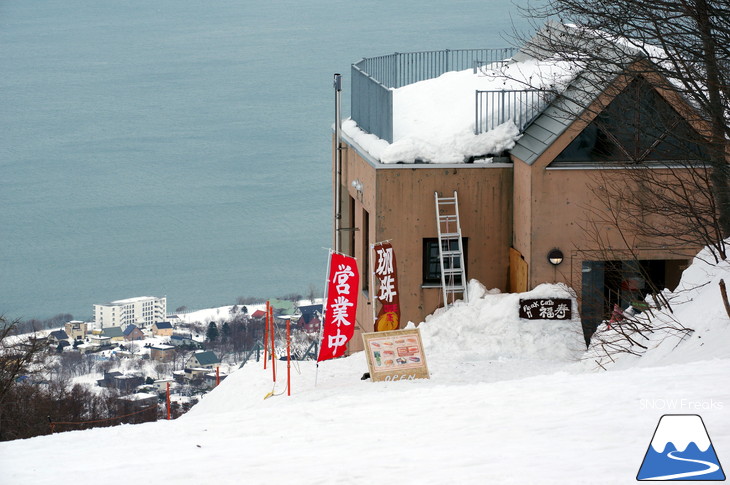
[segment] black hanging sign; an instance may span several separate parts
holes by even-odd
[[[543,299],[520,299],[519,317],[523,319],[534,320],[546,319],[544,320],[567,320],[571,319],[572,300],[560,298],[545,298]]]

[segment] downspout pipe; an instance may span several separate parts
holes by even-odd
[[[335,72],[333,86],[335,90],[335,151],[334,155],[335,165],[335,198],[334,211],[335,239],[335,251],[341,253],[341,223],[342,219],[341,208],[342,204],[341,199],[341,181],[342,171],[341,148],[341,75]]]

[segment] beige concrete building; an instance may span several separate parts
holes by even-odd
[[[624,132],[630,118],[639,116],[646,107],[672,118],[675,130],[697,131],[679,115],[690,108],[677,94],[659,88],[663,80],[651,75],[625,76],[618,73],[611,83],[593,90],[590,102],[580,108],[561,95],[546,101],[520,129],[521,135],[512,149],[484,154],[492,159],[491,164],[468,159],[463,163],[383,163],[352,135],[340,130],[339,160],[333,144],[333,193],[340,194],[339,206],[335,199],[335,248],[339,237],[340,251],[357,258],[361,276],[356,332],[349,349],[358,350],[362,345],[359,333],[373,331],[372,244],[390,240],[396,252],[402,327],[409,321],[417,323],[445,303],[441,289],[435,196],[458,196],[466,279],[477,279],[487,287],[514,292],[525,291],[545,282],[565,283],[575,290],[587,336],[615,304],[625,307],[638,301],[650,286],[673,288],[700,245],[689,242],[682,244],[633,232],[630,226],[621,232],[596,214],[612,196],[600,193],[607,180],[620,180],[637,162],[656,176],[681,173],[690,154],[692,164],[704,165],[700,148],[686,140],[677,141],[670,132],[657,132],[654,139],[638,141]],[[365,59],[352,66],[352,118],[361,129],[385,139],[392,138],[392,126],[382,131],[382,120],[393,116],[393,104],[376,114],[378,102],[365,82],[375,82],[392,91],[392,87],[367,70]],[[670,223],[649,215],[643,223],[655,226]],[[517,51],[508,62],[518,62],[531,56]],[[642,150],[641,161],[632,157]],[[634,183],[626,176],[626,185]]]
[[[94,309],[95,325],[97,329],[117,326],[126,327],[127,325],[134,324],[142,328],[146,328],[156,322],[162,322],[166,320],[166,297],[150,297],[146,296],[113,301],[109,303],[93,305]]]
[[[81,321],[77,321],[73,320],[66,323],[64,327],[66,332],[72,340],[82,340],[86,337],[87,331],[87,324]]]

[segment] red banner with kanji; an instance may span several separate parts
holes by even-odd
[[[389,331],[399,329],[400,313],[396,265],[395,254],[392,245],[388,242],[376,244],[373,248],[375,255],[375,274],[379,287],[377,298],[382,305],[375,322],[375,331]]]
[[[347,342],[351,339],[354,333],[359,283],[359,276],[355,258],[331,252],[330,259],[324,322],[322,339],[318,357],[318,362],[338,357],[344,354]]]

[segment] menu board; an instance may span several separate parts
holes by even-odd
[[[409,380],[419,378],[429,378],[426,360],[419,330],[412,329],[367,333],[362,335],[369,368],[372,381],[382,381]]]

